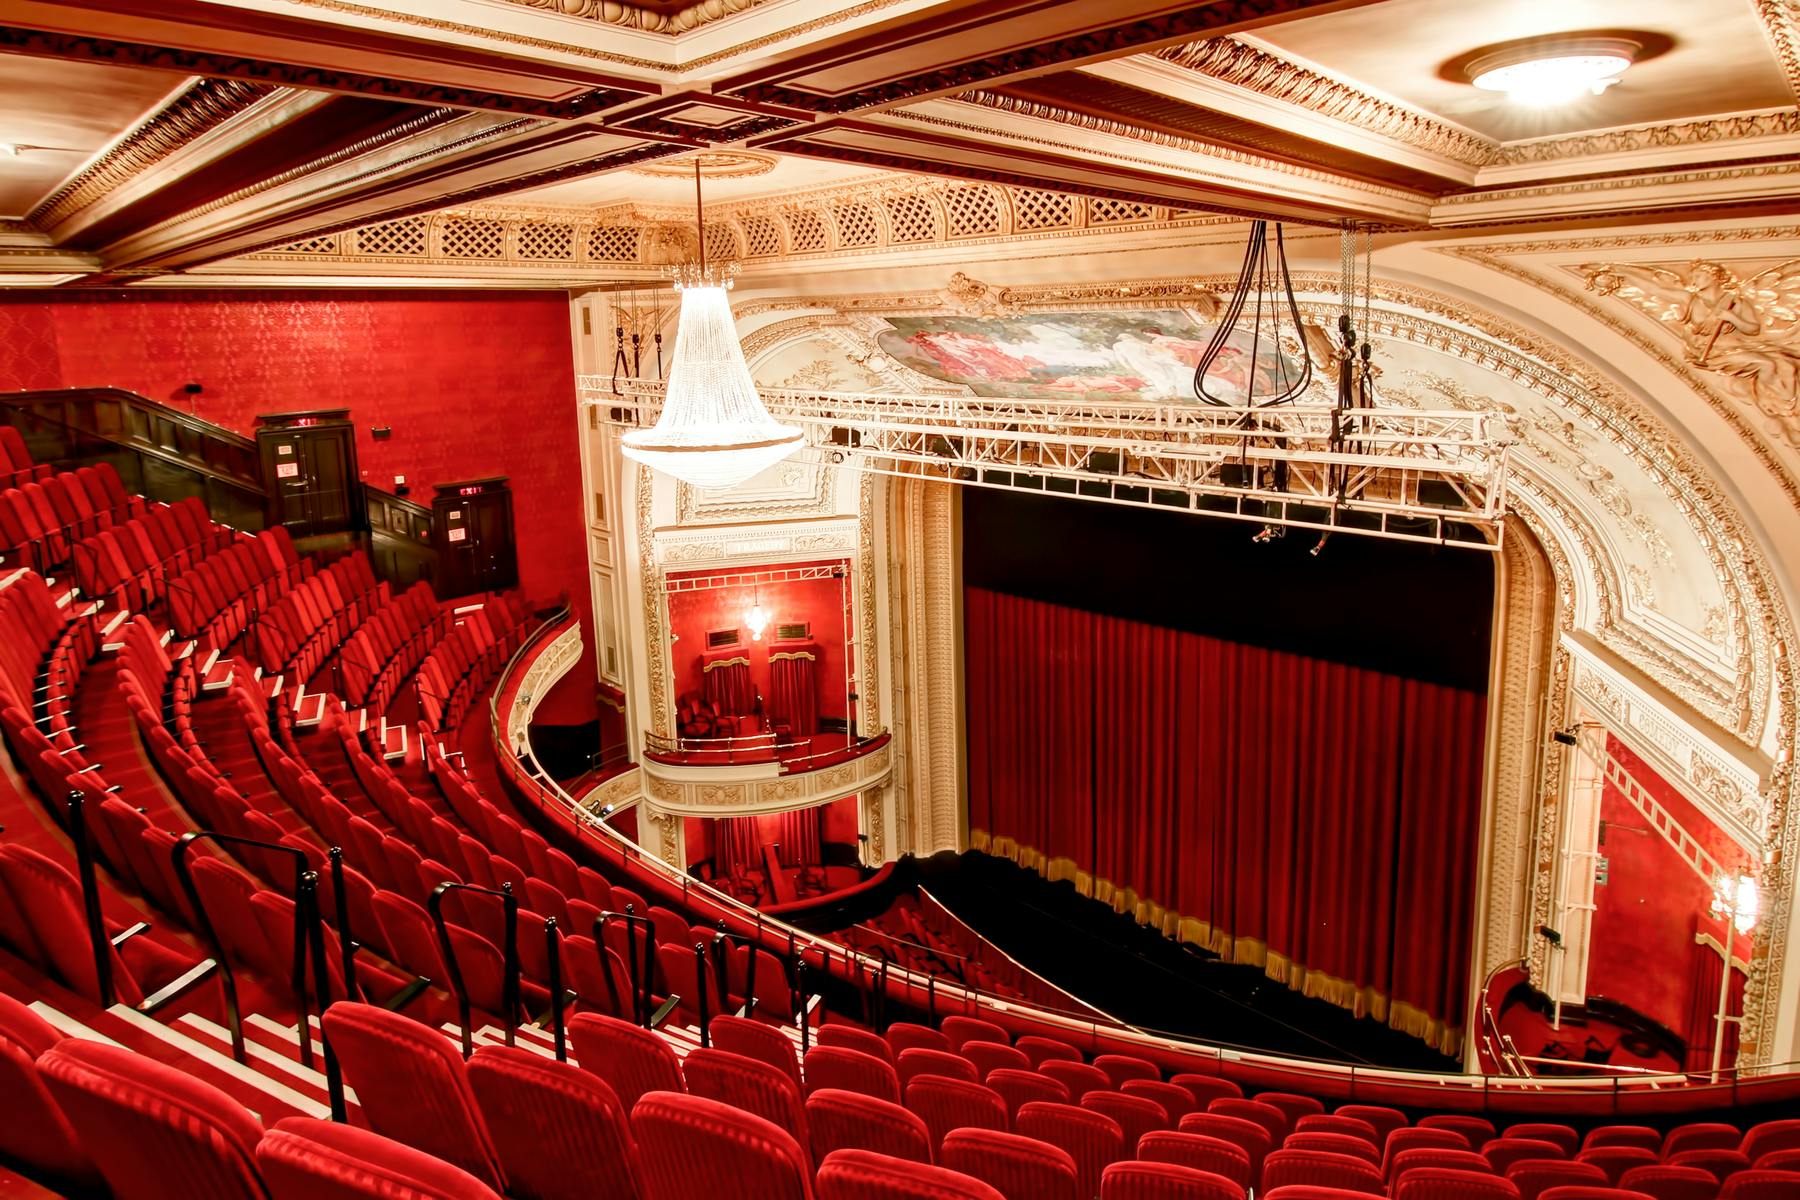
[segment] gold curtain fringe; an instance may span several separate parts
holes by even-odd
[[[1011,860],[1053,882],[1072,880],[1078,893],[1132,916],[1138,923],[1156,928],[1166,936],[1212,952],[1228,962],[1261,967],[1267,976],[1307,996],[1320,999],[1418,1038],[1445,1055],[1461,1057],[1465,1031],[1405,1002],[1394,1001],[1376,989],[1305,967],[1254,938],[1236,937],[1204,921],[1177,912],[1083,870],[1069,857],[1052,858],[1009,837],[992,835],[984,830],[970,829],[969,848]]]

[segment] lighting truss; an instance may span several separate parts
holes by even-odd
[[[771,415],[805,429],[809,446],[820,460],[868,472],[1194,512],[1260,523],[1495,550],[1500,543],[1505,503],[1506,451],[1504,428],[1482,413],[1389,407],[1340,409],[1327,405],[1284,405],[1251,411],[1175,402],[1036,398],[1031,399],[766,389],[760,392]],[[578,392],[608,423],[634,429],[654,420],[661,401],[660,383],[621,380],[616,393],[606,376],[582,376]]]

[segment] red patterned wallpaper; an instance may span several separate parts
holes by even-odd
[[[521,585],[535,599],[566,590],[579,602],[587,596],[568,301],[562,292],[185,291],[0,294],[0,390],[86,386],[123,387],[248,434],[256,414],[304,408],[348,407],[358,427],[358,453],[365,481],[391,489],[395,473],[406,475],[414,498],[429,503],[432,483],[492,474],[508,474],[514,489]],[[368,431],[379,424],[393,428],[392,438],[376,443]],[[180,389],[190,381],[205,387],[193,403]]]

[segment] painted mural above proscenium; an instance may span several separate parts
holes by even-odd
[[[880,349],[902,364],[933,379],[969,388],[974,394],[999,398],[1138,399],[1162,402],[1195,402],[1194,373],[1214,329],[1185,308],[1126,312],[1034,313],[1016,316],[894,316],[877,338]],[[1209,390],[1233,403],[1283,390],[1282,368],[1297,369],[1267,340],[1257,347],[1246,330],[1235,333],[1208,375]]]

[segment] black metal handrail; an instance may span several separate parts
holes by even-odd
[[[562,979],[561,948],[562,935],[556,917],[545,918],[543,928],[546,944],[547,982],[551,992],[551,1015],[556,1059],[567,1062],[565,1006],[565,997]]]
[[[294,919],[292,982],[296,998],[298,1039],[302,1065],[311,1068],[314,1062],[309,1015],[307,967],[311,958],[312,980],[321,1018],[333,1001],[324,944],[323,923],[317,899],[318,876],[304,853],[295,847],[204,829],[183,834],[171,851],[171,860],[180,885],[218,965],[233,1056],[240,1064],[247,1061],[235,975],[222,942],[193,880],[190,861],[193,848],[202,841],[253,848],[291,857],[295,866],[293,895]],[[321,1019],[324,1066],[333,1121],[344,1122],[347,1116],[340,1068],[328,1039],[324,1039]]]
[[[434,888],[428,900],[428,912],[434,924],[442,957],[459,1007],[462,1052],[465,1059],[473,1054],[472,1006],[442,909],[443,896],[452,891],[461,891],[498,898],[502,901],[504,925],[502,998],[505,1045],[516,1045],[515,1026],[519,1016],[520,966],[517,941],[517,922],[518,902],[508,883],[499,890],[453,881],[445,881]]]
[[[701,1048],[710,1048],[710,1017],[709,990],[706,985],[706,976],[709,964],[707,947],[705,943],[695,942],[692,949],[695,959],[697,997],[696,1002],[697,1023]]]
[[[653,921],[635,914],[635,905],[628,903],[624,912],[603,911],[594,921],[594,939],[604,967],[606,946],[605,929],[609,922],[619,922],[625,926],[627,946],[626,962],[632,993],[632,1021],[645,1028],[654,1028],[652,1009],[655,968],[655,938]],[[637,956],[638,930],[640,926],[644,931],[642,966],[641,972]],[[619,1009],[619,997],[609,996],[615,1011]],[[607,969],[608,988],[612,989],[611,972]]]
[[[115,998],[112,971],[113,946],[106,934],[92,849],[87,833],[85,813],[85,792],[71,789],[67,798],[68,829],[76,854],[78,877],[83,899],[84,917],[95,961],[96,981],[99,1003],[104,1008],[111,1008]]]

